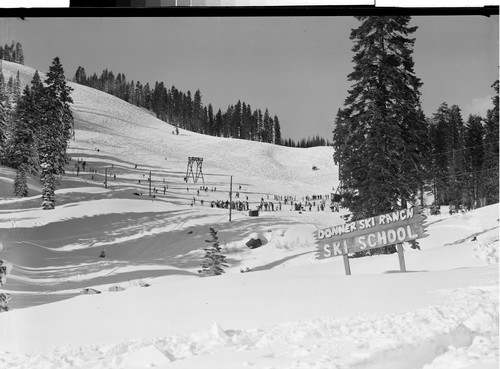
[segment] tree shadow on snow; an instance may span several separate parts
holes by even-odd
[[[298,254],[292,255],[270,263],[256,267],[252,268],[252,271],[258,271],[267,270],[271,269],[288,261],[298,257],[301,256],[308,254],[314,253],[318,252],[315,250],[311,250],[313,251],[309,251]]]

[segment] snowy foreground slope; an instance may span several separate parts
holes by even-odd
[[[278,204],[274,196],[291,195],[301,201],[303,196],[328,194],[338,178],[331,159],[331,148],[293,149],[252,142],[204,136],[181,130],[180,135],[171,134],[174,128],[143,111],[109,95],[72,83],[76,134],[70,149],[73,160],[56,194],[57,206],[53,211],[40,211],[40,184],[30,177],[31,198],[17,199],[10,192],[14,171],[0,167],[0,258],[8,261],[9,275],[4,290],[12,294],[11,311],[0,314],[0,368],[276,368],[373,369],[498,368],[498,204],[461,214],[428,216],[428,237],[421,240],[421,250],[404,249],[408,273],[400,273],[397,255],[351,259],[352,276],[345,276],[341,257],[316,261],[315,230],[342,222],[339,214],[314,208],[300,213],[283,204],[281,211],[263,212],[257,217],[249,217],[245,211],[233,211],[230,223],[227,209],[210,208],[209,202],[228,199],[229,175],[233,175],[233,199],[248,200],[252,209],[264,198]],[[223,276],[202,278],[197,274],[211,226],[217,229],[229,266]],[[203,157],[204,182],[184,182],[188,156]],[[7,76],[20,70],[22,82],[29,83],[33,69],[4,61],[3,70]],[[245,244],[251,236],[263,239],[264,246],[251,250]],[[88,169],[76,175],[74,164],[78,158],[87,161]],[[148,173],[152,171],[152,188],[158,188],[154,199],[149,197]],[[97,295],[78,295],[87,286],[103,292]],[[108,175],[108,189],[103,186],[105,167]],[[123,287],[124,291],[110,292],[112,286]],[[196,194],[202,184],[209,189]],[[107,258],[97,258],[103,248]],[[251,272],[239,273],[249,267]]]

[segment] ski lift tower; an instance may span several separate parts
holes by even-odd
[[[343,183],[341,180],[336,188],[336,190],[334,186],[333,188],[335,191],[331,193],[331,205],[335,207],[340,208],[342,202],[343,194]]]
[[[202,168],[203,158],[197,157],[188,157],[188,159],[187,170],[185,179],[186,183],[187,183],[190,173],[193,179],[193,183],[197,183],[197,181],[201,175],[204,184],[204,179],[202,171]],[[193,172],[193,164],[195,164],[196,162],[196,173]]]

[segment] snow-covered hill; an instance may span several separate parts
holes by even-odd
[[[427,217],[429,236],[420,241],[421,251],[404,246],[408,273],[400,273],[397,254],[351,260],[352,275],[346,277],[341,257],[317,261],[315,230],[343,222],[339,213],[319,210],[320,200],[302,212],[295,211],[279,197],[289,195],[301,202],[305,196],[328,195],[338,179],[330,147],[298,149],[234,139],[211,137],[182,130],[176,135],[173,127],[141,109],[99,91],[72,83],[76,133],[69,149],[73,159],[56,193],[56,210],[40,210],[40,185],[32,177],[30,197],[19,199],[11,196],[13,170],[0,167],[0,257],[8,262],[9,274],[4,290],[12,294],[11,311],[0,314],[0,368],[347,368],[435,368],[497,368],[498,360],[498,204],[460,214]],[[224,276],[201,278],[198,273],[211,226],[216,229],[229,265]],[[227,201],[231,174],[233,182],[233,200],[248,201],[253,209],[263,200],[272,202],[276,210],[261,212],[258,217],[249,217],[247,211],[229,210],[210,206],[211,201]],[[202,157],[204,182],[185,181],[188,156]],[[3,61],[3,71],[7,78],[19,70],[23,83],[30,83],[33,69]],[[259,237],[265,245],[251,250],[245,244],[252,237]],[[96,295],[79,295],[82,288],[95,288],[103,293]],[[86,171],[75,172],[76,160],[86,161]],[[154,196],[149,197],[149,172]],[[125,289],[117,292],[108,291],[114,285]],[[103,248],[107,258],[97,257]]]

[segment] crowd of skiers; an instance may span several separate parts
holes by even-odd
[[[210,202],[210,207],[214,208],[218,208],[229,209],[230,204],[231,202],[231,209],[242,211],[246,211],[249,210],[249,202],[247,201],[233,201],[229,202],[229,200],[224,201],[222,200],[215,200]]]
[[[330,210],[339,212],[339,204],[334,202],[330,202],[330,194],[316,194],[314,195],[307,195],[302,197],[297,200],[297,196],[293,195],[268,195],[261,197],[260,201],[254,202],[256,209],[262,212],[282,211],[284,206],[290,206],[290,211],[321,211]],[[233,192],[235,200],[214,200],[210,201],[210,207],[215,208],[232,209],[242,211],[248,211],[253,204],[249,202],[249,198],[243,191],[240,184],[237,191]],[[217,187],[203,185],[196,189],[186,187],[186,192],[196,191],[196,196],[193,196],[189,202],[191,206],[199,205],[204,206],[206,200],[202,199],[196,199],[203,193],[208,194],[209,191],[213,193],[217,191]],[[78,177],[80,170],[87,170],[91,173],[98,173],[95,169],[88,167],[88,163],[82,159],[77,159],[75,165],[75,170]],[[165,178],[163,178],[164,185],[157,188],[156,186],[151,189],[151,196],[156,198],[156,194],[163,192],[164,196],[169,187],[165,182]],[[142,174],[142,179],[148,184],[151,179]],[[113,174],[113,179],[116,180],[116,174]],[[142,184],[141,178],[137,183]],[[135,164],[134,169],[139,167]],[[133,193],[135,194],[142,195],[142,193]]]

